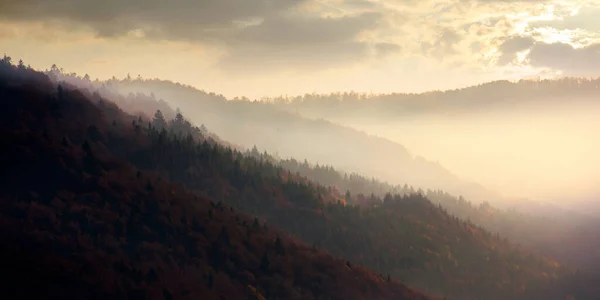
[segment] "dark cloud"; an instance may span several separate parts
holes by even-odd
[[[269,18],[308,0],[157,0],[12,0],[2,0],[0,4],[0,18],[11,20],[29,21],[34,20],[59,20],[89,26],[102,36],[116,36],[123,35],[132,30],[144,28],[157,37],[161,33],[163,38],[187,38],[191,40],[199,40],[210,37],[212,32],[219,31],[226,31],[235,28],[235,21],[244,20],[251,18]]]
[[[382,46],[356,41],[357,34],[363,31],[376,28],[380,24],[381,15],[374,13],[364,13],[357,15],[339,18],[323,18],[314,16],[274,17],[254,26],[250,26],[229,37],[228,45],[232,45],[226,57],[220,62],[219,67],[241,73],[252,71],[279,69],[283,66],[299,71],[312,71],[359,61],[370,55],[370,49]],[[376,51],[376,55],[386,55],[390,52]]]
[[[466,2],[472,2],[491,3],[542,3],[553,2],[553,0],[463,0]]]
[[[375,13],[365,13],[339,18],[326,18],[315,15],[306,15],[298,11],[298,6],[312,0],[115,0],[5,0],[0,2],[0,20],[19,21],[58,21],[69,26],[85,26],[90,28],[100,36],[107,38],[123,36],[133,31],[143,32],[146,39],[187,41],[215,45],[224,47],[228,53],[220,63],[222,67],[246,68],[275,66],[283,64],[291,65],[332,64],[360,60],[367,54],[373,45],[355,41],[355,37],[364,30],[373,29],[381,23],[382,15]],[[352,6],[371,7],[371,3],[365,0],[348,1]]]
[[[527,56],[528,62],[532,67],[548,68],[563,71],[564,75],[581,76],[598,76],[598,70],[600,70],[600,44],[592,44],[585,47],[575,48],[569,44],[563,43],[552,43],[536,42],[532,37],[523,37],[517,36],[505,40],[498,50],[502,53],[498,62],[499,65],[508,65],[515,57],[517,52],[529,49],[530,51]]]
[[[537,67],[546,67],[558,70],[562,70],[566,75],[579,76],[597,76],[600,69],[600,44],[594,44],[581,48],[575,48],[568,44],[560,43],[546,44],[548,43],[537,43],[532,47],[528,56],[531,65]]]
[[[499,65],[507,65],[515,58],[517,53],[528,49],[532,47],[536,42],[530,37],[526,37],[516,36],[508,39],[504,41],[498,49],[502,54],[499,59],[498,62]]]
[[[385,56],[400,48],[392,44],[382,43],[372,44],[356,41],[356,33],[366,30],[376,28],[381,16],[375,13],[364,13],[353,17],[333,18],[323,18],[300,16],[293,18],[273,18],[258,25],[249,27],[238,32],[236,36],[232,37],[232,43],[240,47],[231,47],[227,57],[220,62],[220,67],[242,73],[264,70],[278,69],[281,65],[292,67],[295,71],[312,71],[362,60],[374,52],[377,56]],[[292,36],[288,35],[292,30],[296,34]]]
[[[368,9],[372,9],[377,7],[377,3],[375,2],[370,1],[366,0],[344,0],[343,4],[345,7],[354,8]]]
[[[375,13],[364,13],[359,15],[337,18],[327,18],[304,16],[285,17],[281,16],[276,16],[265,20],[261,23],[255,26],[250,26],[238,31],[232,38],[232,42],[247,44],[258,44],[265,45],[269,47],[303,47],[313,45],[322,45],[353,40],[358,33],[364,30],[377,28],[382,15]]]

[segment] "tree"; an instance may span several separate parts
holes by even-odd
[[[178,107],[176,110],[176,114],[175,121],[179,123],[183,123],[184,119],[184,118],[182,114],[180,109]]]
[[[167,124],[163,114],[160,110],[157,110],[154,116],[153,122],[153,126],[159,131],[166,128]]]
[[[208,130],[204,124],[203,123],[200,127],[200,132],[202,135],[206,135],[208,132]]]
[[[211,290],[214,286],[214,277],[212,273],[213,272],[209,272],[208,277],[207,275],[208,286]]]
[[[82,149],[86,154],[91,155],[91,149],[90,145],[87,140],[82,143]]]
[[[172,294],[168,289],[164,288],[163,291],[163,299],[168,300],[172,300],[173,298]]]
[[[63,90],[62,85],[59,84],[57,88],[58,95],[58,99],[61,100],[63,99],[63,92],[64,94]]]
[[[252,227],[256,229],[260,228],[260,224],[257,218],[255,218],[252,226],[254,226]]]
[[[263,255],[262,259],[261,257],[260,267],[261,271],[265,272],[266,274],[269,270],[270,266],[270,261],[268,256],[266,252]]]
[[[185,132],[187,131],[185,130],[190,128],[186,128],[187,123],[181,112],[179,108],[177,108],[175,117],[171,122],[170,127],[171,131],[177,134],[181,134]]]
[[[285,248],[279,236],[277,236],[275,242],[274,248],[275,252],[279,255],[284,255],[285,253]]]
[[[6,55],[5,53],[4,56],[2,60],[2,62],[8,65],[11,65],[12,63],[12,59],[11,57]]]

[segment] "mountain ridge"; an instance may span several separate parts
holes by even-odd
[[[57,91],[51,82],[24,80],[15,74],[33,78],[30,70],[6,70],[6,66],[0,64],[0,92],[3,109],[0,113],[0,133],[3,138],[0,152],[6,167],[1,170],[6,180],[0,198],[0,223],[5,226],[1,236],[0,258],[7,280],[2,283],[6,293],[27,297],[58,297],[74,299],[196,299],[200,297],[207,299],[320,299],[433,299],[408,288],[394,280],[375,274],[359,266],[350,266],[344,260],[306,246],[276,229],[261,225],[251,227],[252,218],[235,212],[232,208],[168,182],[155,172],[138,170],[108,151],[105,143],[111,135],[129,128],[127,123],[111,125],[109,120],[102,118],[101,110],[86,99],[84,93],[59,86]],[[30,276],[7,276],[25,273]]]
[[[464,181],[442,166],[426,159],[420,160],[418,155],[409,152],[404,146],[386,139],[368,134],[349,127],[341,126],[323,119],[313,120],[288,112],[282,111],[267,103],[242,100],[228,100],[222,96],[198,90],[191,86],[183,85],[165,80],[136,78],[119,80],[115,78],[104,82],[87,80],[74,74],[61,73],[56,67],[47,74],[56,80],[64,80],[83,88],[98,88],[101,95],[103,91],[128,95],[133,98],[138,92],[150,95],[186,112],[190,120],[201,122],[223,139],[246,148],[256,145],[272,153],[287,157],[302,157],[314,162],[323,162],[347,170],[385,179],[389,181],[407,183],[424,188],[440,188],[473,199],[496,199],[501,195],[478,184]],[[391,161],[378,161],[376,157],[389,157]]]

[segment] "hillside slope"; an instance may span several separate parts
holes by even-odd
[[[112,132],[101,139],[102,145],[144,170],[156,170],[171,180],[184,184],[198,193],[220,199],[236,208],[256,215],[319,248],[348,259],[348,264],[358,263],[430,292],[461,299],[531,299],[550,290],[550,278],[561,278],[567,271],[553,262],[537,258],[480,228],[452,216],[419,195],[401,196],[397,195],[384,199],[338,194],[335,190],[309,182],[268,162],[245,156],[241,153],[207,141],[197,142],[194,136],[197,132],[180,116],[171,122],[170,127],[184,129],[179,134],[157,129],[165,122],[154,120],[147,126],[139,126],[140,118],[125,115],[109,103],[99,102],[99,108],[104,111],[109,123],[127,125],[121,130],[103,129]],[[347,206],[343,202],[363,204]]]
[[[258,220],[236,212],[232,208],[203,196],[195,195],[152,172],[142,172],[114,156],[104,143],[112,134],[129,129],[130,123],[110,124],[101,110],[90,102],[82,93],[55,86],[44,76],[27,69],[17,69],[3,62],[0,66],[0,130],[3,186],[0,192],[0,263],[3,267],[3,294],[20,298],[105,299],[430,299],[399,283],[356,266],[350,266],[346,261],[306,246]],[[134,146],[144,141],[133,139],[128,146]]]
[[[286,169],[326,186],[332,186],[341,191],[349,191],[353,194],[372,195],[383,198],[389,193],[407,195],[417,192],[421,193],[434,203],[439,204],[451,214],[465,220],[469,220],[491,232],[496,233],[508,238],[511,242],[519,244],[539,254],[548,255],[574,267],[583,268],[590,267],[589,261],[597,261],[600,256],[600,251],[590,251],[590,249],[599,249],[600,235],[596,230],[599,223],[598,218],[589,217],[583,214],[566,210],[553,211],[541,205],[536,209],[537,214],[523,213],[516,210],[500,209],[486,202],[476,205],[461,196],[457,197],[440,190],[420,190],[408,185],[392,185],[388,183],[354,173],[345,173],[327,165],[311,165],[307,161],[301,162],[294,159],[277,159],[266,154],[259,153],[257,148],[245,154],[272,161]]]
[[[284,111],[295,112],[311,118],[323,118],[337,120],[364,120],[393,121],[397,119],[432,114],[440,115],[470,111],[485,111],[505,107],[515,109],[534,104],[550,105],[577,99],[593,102],[597,99],[599,93],[598,89],[599,79],[569,77],[551,80],[521,80],[517,82],[511,82],[504,80],[495,81],[453,90],[433,91],[422,93],[397,93],[373,95],[354,93],[310,94],[291,97],[277,97],[265,99]]]
[[[79,77],[74,74],[65,74],[56,69],[48,72],[51,77],[69,82],[83,88],[98,88],[101,95],[110,95],[116,93],[128,95],[132,98],[139,93],[151,95],[173,107],[179,107],[191,121],[204,124],[225,140],[248,148],[256,145],[270,152],[285,157],[305,158],[311,161],[326,163],[350,171],[386,179],[393,182],[408,183],[418,187],[436,189],[440,188],[456,194],[462,194],[473,199],[495,198],[500,196],[479,185],[462,181],[442,166],[412,153],[402,145],[380,137],[369,135],[351,128],[338,125],[325,120],[312,120],[290,112],[282,111],[272,104],[258,102],[251,102],[246,99],[228,100],[221,96],[169,81],[154,79],[130,79],[101,81],[93,82]]]
[[[42,137],[60,133],[59,139],[65,137],[64,145],[82,145],[82,151],[94,153],[110,153],[125,159],[145,171],[136,177],[155,171],[168,179],[184,184],[202,198],[207,196],[221,200],[234,208],[260,216],[258,227],[266,220],[271,233],[273,224],[314,245],[312,251],[323,249],[346,258],[345,267],[356,270],[355,264],[363,265],[412,285],[456,299],[563,299],[577,291],[570,285],[555,285],[563,278],[570,278],[568,270],[551,261],[538,258],[477,226],[457,219],[419,195],[402,196],[393,194],[383,199],[358,195],[341,195],[333,189],[312,183],[268,162],[244,155],[206,139],[198,129],[193,127],[180,116],[169,122],[169,131],[158,128],[159,120],[153,120],[147,124],[143,117],[126,114],[113,104],[85,91],[81,92],[61,87],[57,91],[52,85],[34,94],[35,87],[18,85],[13,82],[0,82],[0,87],[6,88],[2,98],[22,106],[7,110],[3,118],[7,124],[20,124],[30,119],[26,128],[37,130]],[[156,181],[143,180],[144,188],[154,189]],[[93,105],[86,99],[92,99],[98,106]],[[345,205],[344,203],[361,203],[357,205]],[[171,194],[180,192],[171,189]],[[28,103],[21,99],[32,99]]]

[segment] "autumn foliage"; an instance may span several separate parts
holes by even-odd
[[[0,71],[0,93],[3,108],[0,112],[1,156],[6,167],[2,169],[5,187],[0,196],[0,220],[5,229],[2,260],[10,266],[5,272],[29,272],[29,277],[15,277],[9,286],[31,293],[48,289],[52,295],[72,298],[225,299],[430,299],[403,284],[453,299],[565,299],[574,292],[570,287],[556,284],[563,278],[575,278],[571,270],[551,260],[535,256],[481,227],[452,215],[419,193],[372,195],[342,191],[343,186],[322,185],[286,168],[267,154],[236,150],[202,128],[194,127],[179,111],[174,111],[155,99],[141,95],[129,96],[155,104],[155,109],[132,115],[133,99],[113,94],[111,102],[95,90],[79,90],[68,84],[54,82],[43,74],[21,67],[15,67],[3,61]],[[24,289],[31,282],[41,289]],[[121,109],[129,104],[128,113]]]
[[[88,95],[62,87],[58,88],[43,76],[30,70],[14,68],[3,61],[0,77],[0,94],[2,101],[0,124],[3,187],[0,196],[0,222],[2,226],[0,256],[3,275],[3,293],[24,299],[36,297],[58,299],[430,299],[396,282],[360,267],[349,267],[346,260],[334,257],[297,241],[262,221],[241,213],[217,200],[188,191],[185,187],[173,184],[157,173],[141,171],[111,152],[106,143],[124,127],[115,126],[102,110],[87,99]],[[131,142],[122,148],[131,151],[137,142],[142,148],[147,140],[131,137]],[[119,124],[127,117],[123,114],[118,120]],[[121,113],[116,106],[112,106],[116,113]]]

